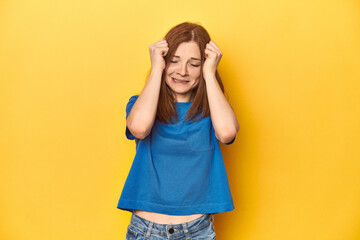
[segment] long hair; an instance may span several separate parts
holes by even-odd
[[[174,93],[170,87],[166,83],[166,73],[169,66],[169,63],[176,51],[179,45],[184,42],[194,41],[198,44],[201,55],[201,71],[199,81],[196,87],[192,89],[190,100],[193,101],[187,113],[185,121],[193,120],[194,121],[200,120],[201,118],[210,116],[210,110],[207,96],[206,85],[203,75],[203,66],[205,59],[205,52],[206,44],[210,42],[211,38],[206,29],[197,23],[184,22],[171,28],[165,36],[164,38],[168,44],[168,51],[165,57],[165,68],[162,74],[158,105],[157,109],[156,120],[163,123],[173,123],[174,119],[178,120],[178,115],[175,108],[175,103],[176,101]],[[223,83],[216,69],[215,75],[218,83],[223,93],[225,93]],[[195,118],[197,114],[201,114],[200,118]]]

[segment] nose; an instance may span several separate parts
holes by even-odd
[[[186,63],[182,63],[184,64],[179,64],[179,66],[177,70],[177,73],[181,75],[182,76],[186,75],[187,74],[187,70]]]

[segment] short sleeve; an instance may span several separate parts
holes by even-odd
[[[126,120],[128,116],[129,115],[132,108],[138,97],[138,95],[133,95],[129,100],[126,106]],[[131,140],[137,139],[136,138],[130,131],[126,125],[126,130],[125,134],[128,139]]]
[[[231,141],[227,143],[224,144],[228,145],[232,144],[235,140],[236,136],[235,136],[232,141]]]

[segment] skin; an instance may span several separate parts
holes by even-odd
[[[200,50],[196,42],[184,42],[179,45],[173,57],[170,61],[169,66],[167,71],[166,84],[174,91],[176,98],[176,102],[186,102],[190,101],[191,91],[194,87],[196,87],[199,81],[201,70],[201,57]],[[173,80],[173,78],[181,80],[187,80],[187,83],[178,83]]]
[[[127,126],[132,134],[136,137],[142,139],[146,137],[150,132],[155,119],[160,88],[161,78],[162,73],[165,68],[165,62],[164,58],[168,51],[168,45],[165,39],[161,39],[155,43],[150,45],[149,49],[151,61],[151,72],[148,80],[133,107],[127,119]],[[239,130],[239,125],[235,113],[222,92],[216,80],[215,73],[222,56],[222,52],[214,42],[212,40],[206,45],[205,54],[206,59],[203,66],[203,74],[206,84],[211,118],[214,128],[216,137],[220,142],[225,143],[230,142],[236,135]],[[166,84],[174,91],[177,102],[186,102],[190,101],[191,91],[198,83],[201,69],[199,60],[194,60],[191,58],[196,58],[200,59],[200,51],[198,45],[194,42],[185,42],[180,44],[175,54],[176,57],[171,60],[167,73]],[[135,213],[144,218],[157,223],[164,224],[176,224],[191,221],[203,215],[201,214],[179,216],[163,214],[139,210],[135,210]],[[172,78],[189,81],[187,84],[175,83]]]
[[[236,135],[239,130],[239,125],[234,111],[222,92],[215,75],[217,67],[220,61],[223,54],[217,45],[212,41],[206,44],[205,55],[206,60],[205,60],[203,68],[203,75],[205,80],[210,110],[210,114],[212,123],[214,127],[216,137],[219,141],[223,143],[227,143],[231,141]]]

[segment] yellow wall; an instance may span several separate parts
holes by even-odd
[[[205,27],[224,54],[219,67],[230,102],[236,112],[241,128],[233,145],[221,145],[235,205],[235,211],[215,215],[215,229],[219,240],[360,240],[360,149],[360,3],[356,1],[303,0],[205,1],[49,1],[41,0],[25,1],[0,1],[0,240],[123,239],[131,214],[117,209],[117,202],[135,153],[135,142],[125,139],[125,106],[130,96],[141,91],[150,65],[148,46],[162,38],[171,27],[183,21],[199,22]]]

